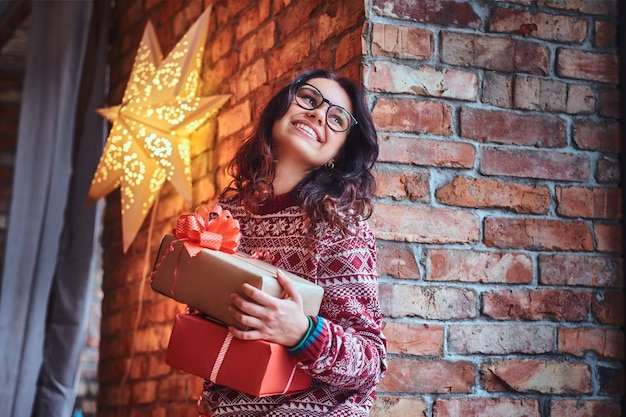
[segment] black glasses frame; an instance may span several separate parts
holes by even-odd
[[[352,114],[343,107],[338,105],[334,104],[324,97],[320,90],[312,85],[308,83],[304,82],[299,82],[296,84],[296,88],[294,92],[294,98],[297,105],[302,108],[306,110],[313,110],[318,108],[324,103],[328,104],[325,115],[326,125],[332,130],[339,133],[344,132],[350,129],[350,128],[355,125],[359,123]],[[331,124],[328,123],[328,112],[332,107],[336,107],[342,110],[350,116],[350,124],[343,130],[338,130],[333,128]],[[299,101],[297,97],[297,92],[302,86],[306,86],[311,88],[318,93],[322,100],[317,106],[313,107],[306,107],[302,105]]]

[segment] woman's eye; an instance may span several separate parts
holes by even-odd
[[[305,93],[301,95],[301,99],[302,99],[307,102],[313,106],[316,104],[316,97],[311,94],[307,94]]]
[[[343,128],[344,126],[345,128],[346,123],[345,119],[339,115],[331,115],[333,116],[328,116],[330,117],[332,122],[337,125]]]

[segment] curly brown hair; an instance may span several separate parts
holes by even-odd
[[[335,159],[334,167],[321,166],[308,174],[296,187],[296,193],[300,206],[306,211],[311,223],[311,231],[321,221],[325,221],[345,232],[350,232],[356,220],[360,218],[368,219],[372,213],[371,199],[375,188],[375,181],[371,171],[378,156],[377,133],[362,90],[349,79],[338,77],[333,71],[317,69],[303,72],[272,97],[261,114],[259,123],[237,152],[228,166],[228,173],[234,178],[222,194],[222,198],[236,193],[246,208],[253,210],[274,194],[272,186],[275,170],[272,131],[274,123],[286,113],[294,98],[295,91],[299,85],[313,78],[325,78],[337,81],[350,97],[354,116],[358,123],[351,128],[343,145]]]

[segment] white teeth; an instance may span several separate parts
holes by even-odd
[[[295,126],[303,130],[309,134],[311,136],[316,139],[317,139],[317,135],[315,131],[313,129],[306,125],[297,123]]]

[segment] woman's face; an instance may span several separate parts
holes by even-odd
[[[276,147],[277,155],[279,163],[297,167],[305,172],[309,172],[331,161],[337,154],[345,142],[349,131],[337,132],[331,129],[327,123],[326,116],[329,105],[325,100],[318,108],[308,110],[303,108],[293,100],[285,115],[274,123],[272,131],[273,142]],[[336,81],[324,78],[312,78],[305,83],[317,88],[324,98],[334,105],[340,106],[352,113],[352,105],[349,97],[345,90]]]

